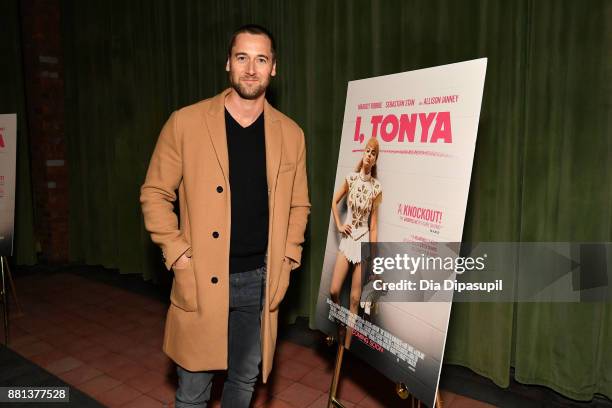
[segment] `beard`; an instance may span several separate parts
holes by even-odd
[[[238,94],[241,98],[245,99],[252,100],[256,99],[265,93],[270,81],[269,78],[261,83],[250,87],[245,85],[238,80],[234,80],[234,79],[230,73],[229,77],[230,83],[232,87]]]

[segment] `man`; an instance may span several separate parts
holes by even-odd
[[[277,334],[278,307],[287,290],[291,271],[300,265],[301,249],[310,206],[308,198],[304,135],[299,126],[267,103],[265,93],[272,77],[276,75],[276,52],[273,36],[261,26],[248,25],[240,28],[232,35],[226,66],[231,87],[214,97],[174,112],[162,130],[153,154],[141,193],[141,201],[146,227],[155,243],[161,246],[166,267],[175,271],[164,339],[164,352],[177,363],[179,385],[176,396],[176,407],[205,407],[210,397],[212,370],[228,369],[222,400],[222,407],[248,407],[261,364],[265,383],[271,370]],[[172,209],[178,188],[180,222]]]

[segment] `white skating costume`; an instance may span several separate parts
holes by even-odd
[[[351,172],[346,177],[346,181],[348,186],[347,203],[348,210],[345,224],[350,224],[352,228],[351,235],[343,235],[339,245],[339,249],[346,257],[349,262],[353,263],[357,263],[361,262],[361,242],[369,242],[369,219],[371,211],[375,202],[380,201],[381,185],[379,181],[369,175],[363,175],[357,172]]]

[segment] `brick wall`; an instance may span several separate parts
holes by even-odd
[[[60,0],[21,0],[20,5],[24,75],[31,155],[32,178],[35,212],[35,231],[39,246],[39,259],[42,262],[55,264],[68,262],[68,180],[64,115],[64,72],[61,41]]]

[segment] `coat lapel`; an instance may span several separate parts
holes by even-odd
[[[215,96],[205,117],[205,122],[208,129],[209,133],[217,159],[222,170],[226,185],[229,185],[229,165],[227,141],[225,125],[224,103],[226,95],[231,91],[228,89],[223,92]]]
[[[271,199],[276,186],[276,182],[281,160],[282,150],[282,133],[280,121],[274,108],[265,100],[264,107],[265,143],[266,155],[266,167],[268,188],[271,194]],[[228,89],[214,97],[214,98],[206,115],[205,120],[217,159],[222,170],[227,185],[229,185],[229,165],[227,141],[225,125],[224,105],[225,97],[231,91]]]
[[[268,188],[270,193],[269,197],[271,201],[275,189],[278,173],[280,166],[282,151],[282,133],[280,121],[274,109],[265,100],[264,107],[265,143],[266,153],[266,164]]]

